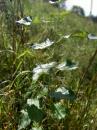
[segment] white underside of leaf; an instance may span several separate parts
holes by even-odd
[[[69,95],[69,90],[65,89],[67,88],[62,87],[60,89],[59,87],[56,91],[56,92],[60,92],[64,95]]]
[[[38,49],[43,49],[48,47],[52,45],[54,42],[49,40],[48,38],[45,42],[39,43],[41,44],[35,43],[32,47],[32,48],[37,50]]]
[[[51,68],[55,66],[56,62],[50,62],[52,63],[38,65],[37,67],[33,69],[33,80],[36,81],[37,81],[41,74],[45,73],[49,73],[48,72]]]

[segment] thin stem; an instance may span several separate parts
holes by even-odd
[[[89,70],[97,54],[97,48],[93,55],[90,59],[89,63],[86,69],[86,70],[83,75],[79,82],[79,86],[77,91],[77,95],[78,93],[80,88],[84,81],[86,77],[87,73]]]

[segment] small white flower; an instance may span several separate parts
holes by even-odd
[[[54,42],[49,40],[48,38],[45,42],[43,42],[40,44],[35,43],[32,47],[32,48],[37,50],[38,49],[43,49],[48,47],[52,45]]]
[[[93,34],[88,34],[88,39],[91,40],[97,40],[97,36]]]
[[[26,17],[21,19],[17,21],[16,22],[16,23],[26,25],[28,26],[31,25],[32,19],[31,20],[30,16],[28,16]]]
[[[48,72],[51,68],[55,66],[56,62],[50,62],[52,63],[38,65],[37,67],[33,69],[33,80],[36,81],[37,81],[41,74],[45,73],[49,73]]]

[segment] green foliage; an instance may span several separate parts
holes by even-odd
[[[97,124],[95,123],[97,120],[96,104],[97,100],[95,98],[97,94],[97,88],[96,90],[97,82],[96,76],[97,66],[96,60],[97,51],[95,51],[97,47],[96,40],[92,40],[97,37],[96,36],[97,25],[92,23],[88,18],[84,18],[55,7],[42,0],[29,1],[25,0],[18,0],[12,1],[8,0],[6,3],[6,9],[5,13],[1,12],[0,17],[0,57],[1,61],[0,66],[0,130],[41,130],[84,130],[89,129],[93,130],[97,128]],[[44,67],[47,74],[42,74],[35,82],[33,79],[33,71],[36,66],[38,66],[38,71],[41,71],[41,64],[46,65],[51,62],[55,62],[54,66],[50,66],[49,69]],[[51,46],[46,48],[34,50],[32,47],[35,43],[41,43],[47,40],[45,39],[49,39],[55,43]],[[32,16],[32,21],[30,26],[16,24],[16,21],[27,16]],[[92,39],[89,39],[89,36],[92,36]],[[88,35],[93,33],[96,35]]]
[[[60,120],[61,119],[65,119],[66,115],[67,117],[69,113],[68,109],[64,108],[66,107],[60,103],[56,103],[55,105],[54,103],[54,117]]]
[[[19,127],[18,126],[18,130],[20,130],[24,128],[24,129],[29,125],[31,121],[27,112],[23,110],[21,111],[22,113],[22,115]]]
[[[65,89],[64,87],[62,87],[58,88],[55,92],[52,92],[49,94],[51,98],[54,98],[56,100],[67,99],[71,101],[74,101],[76,98],[76,96],[72,90]]]
[[[42,122],[42,120],[44,116],[44,115],[39,106],[39,101],[36,99],[28,99],[27,101],[27,105],[25,109],[25,110],[20,111],[22,112],[22,116],[20,120],[20,123],[18,129],[21,130],[22,128],[26,128],[31,122],[32,121],[38,122]]]

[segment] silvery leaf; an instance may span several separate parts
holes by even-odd
[[[37,50],[38,49],[44,49],[52,45],[54,42],[49,40],[48,38],[45,42],[39,43],[41,44],[35,43],[36,44],[32,45],[32,48]]]
[[[21,19],[15,22],[22,25],[26,25],[29,26],[31,24],[32,20],[29,15],[28,17],[27,15],[27,17]]]
[[[35,99],[27,99],[27,103],[29,106],[34,105],[38,107],[36,108],[40,108],[39,105],[39,100]]]
[[[45,73],[49,73],[48,72],[51,68],[55,66],[56,62],[50,62],[52,63],[38,65],[37,67],[33,69],[33,80],[36,81],[37,81],[41,74]]]
[[[63,62],[56,66],[56,68],[62,71],[65,70],[74,70],[78,68],[78,65],[69,60],[65,60],[67,61]]]
[[[49,3],[52,4],[56,4],[58,2],[50,0],[49,1]]]
[[[58,88],[55,92],[50,92],[49,95],[50,97],[55,99],[56,100],[67,99],[71,101],[75,99],[76,99],[76,97],[73,91],[69,89],[67,89],[63,87],[60,87],[62,88]]]
[[[71,34],[63,36],[63,38],[67,39],[70,38]]]
[[[34,127],[33,126],[32,130],[43,130],[42,127],[36,127],[38,128]]]
[[[56,91],[56,92],[60,92],[64,95],[68,95],[69,94],[69,90],[65,89],[67,88],[62,87],[60,89],[59,87]]]
[[[54,117],[60,120],[61,119],[63,119],[68,115],[69,111],[69,110],[65,108],[65,106],[60,103],[55,103],[53,107],[53,111]]]
[[[22,115],[20,122],[20,124],[18,126],[18,130],[20,130],[24,129],[31,123],[31,119],[30,119],[27,111],[23,110],[21,111]]]
[[[88,39],[91,40],[97,40],[97,36],[93,34],[88,34]]]

